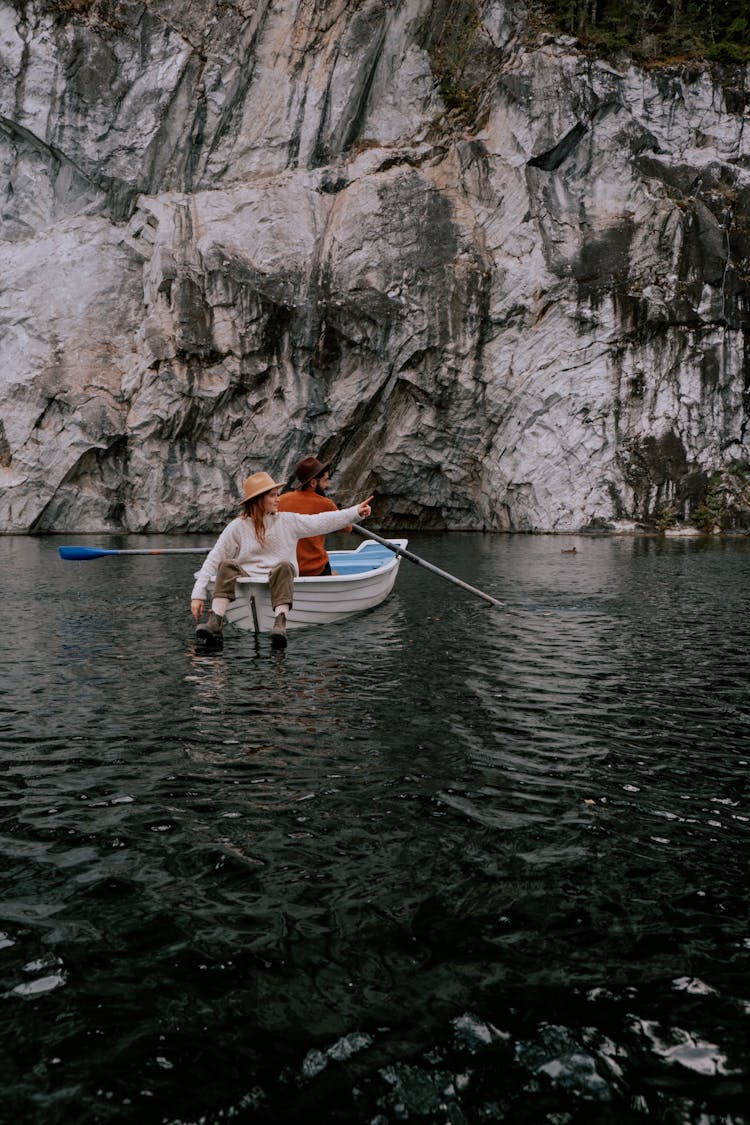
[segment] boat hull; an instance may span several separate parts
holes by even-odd
[[[341,621],[381,604],[393,590],[401,557],[379,544],[367,540],[354,551],[329,551],[332,570],[339,572],[330,576],[296,578],[294,584],[294,605],[287,619],[287,630]],[[238,629],[257,632],[271,632],[274,620],[267,581],[250,578],[238,578],[235,587],[235,598],[226,611],[227,620]],[[404,539],[392,539],[393,544],[405,550],[408,541]]]

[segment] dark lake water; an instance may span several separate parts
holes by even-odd
[[[403,1122],[654,1122],[734,1125],[749,1121],[750,889],[748,878],[750,707],[748,692],[750,541],[455,535],[412,535],[409,549],[507,603],[501,612],[405,561],[389,602],[352,622],[292,634],[285,653],[235,631],[216,655],[195,652],[188,602],[197,556],[123,557],[72,563],[57,558],[63,541],[122,547],[199,545],[213,539],[0,538],[6,624],[0,661],[2,1074],[0,1116],[10,1122],[336,1122],[375,1125]]]

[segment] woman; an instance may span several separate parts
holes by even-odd
[[[293,605],[293,580],[297,573],[296,548],[297,540],[316,534],[328,534],[370,515],[372,497],[350,508],[313,515],[278,511],[280,482],[274,482],[266,472],[257,472],[244,480],[242,513],[225,528],[200,569],[191,596],[191,613],[198,622],[204,611],[207,583],[216,574],[210,613],[207,622],[197,625],[196,636],[214,643],[222,637],[226,609],[235,596],[235,581],[238,576],[267,577],[275,619],[271,635],[272,647],[286,648],[286,618]]]

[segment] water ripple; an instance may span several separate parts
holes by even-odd
[[[235,632],[214,656],[195,649],[186,604],[193,564],[182,559],[121,558],[77,567],[60,564],[51,540],[0,539],[10,598],[28,611],[10,616],[0,664],[0,844],[7,891],[0,902],[6,1040],[18,1046],[6,1062],[5,1103],[11,1119],[57,1124],[69,1121],[297,1121],[311,1116],[353,1122],[508,1120],[744,1120],[748,889],[741,862],[750,821],[746,661],[750,624],[743,601],[750,544],[587,539],[563,557],[559,538],[457,535],[418,537],[413,548],[508,603],[500,612],[404,564],[392,599],[357,622],[294,636],[284,654]]]

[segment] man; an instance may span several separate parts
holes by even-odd
[[[325,495],[330,485],[330,461],[322,462],[311,456],[300,461],[296,467],[296,476],[300,486],[296,489],[282,494],[279,501],[279,511],[284,511],[302,514],[317,514],[322,512],[337,511],[339,507]],[[328,556],[325,547],[325,535],[318,535],[301,539],[297,541],[297,560],[300,577],[328,575],[332,573]],[[341,530],[351,531],[351,524]]]

